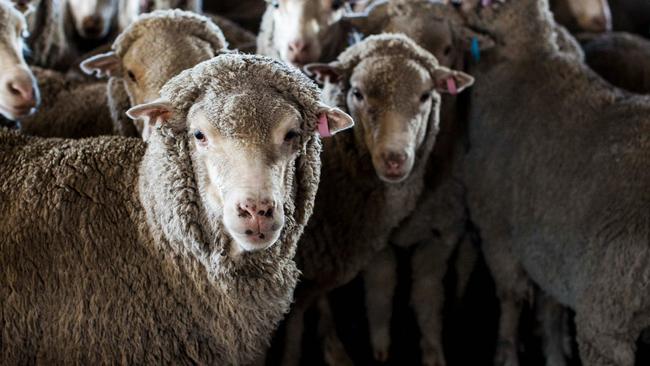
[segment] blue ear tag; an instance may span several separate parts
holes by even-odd
[[[479,62],[481,54],[479,42],[477,37],[473,37],[471,43],[471,47],[470,51],[472,56],[475,61],[475,62]]]

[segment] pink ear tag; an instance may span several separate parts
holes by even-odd
[[[332,135],[330,131],[328,122],[328,118],[326,113],[322,113],[319,117],[318,124],[318,131],[321,137],[331,137]]]
[[[487,7],[490,6],[492,1],[490,0],[482,0],[482,5],[483,7]]]
[[[453,77],[449,77],[447,80],[447,86],[448,92],[452,95],[457,95],[458,93],[458,91],[456,83],[454,78]]]

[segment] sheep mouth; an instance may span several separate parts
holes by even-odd
[[[378,174],[379,178],[383,181],[387,183],[399,183],[405,180],[409,175],[406,171],[401,173],[388,173]]]
[[[35,105],[32,104],[7,107],[0,104],[0,113],[4,115],[8,118],[13,120],[14,119],[26,117],[35,113],[37,109]]]
[[[281,230],[277,230],[264,232],[258,232],[250,230],[247,230],[243,233],[232,232],[231,233],[236,242],[246,251],[260,251],[269,248],[277,242],[280,236]]]

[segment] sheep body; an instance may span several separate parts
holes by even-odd
[[[607,81],[616,86],[632,92],[646,94],[650,91],[650,41],[637,35],[620,32],[614,32],[592,37],[583,44],[585,60],[590,67]]]
[[[24,134],[45,137],[79,138],[113,134],[113,121],[107,104],[106,87],[106,82],[90,82],[71,80],[64,75],[55,71],[41,69],[34,66],[33,71],[37,79],[41,93],[42,103],[39,109],[34,115],[20,119],[21,130]]]
[[[510,2],[499,11],[484,10],[477,24],[499,38],[508,39],[489,59],[475,67],[479,80],[473,89],[469,118],[470,149],[465,165],[470,213],[480,232],[488,265],[494,275],[501,306],[501,338],[516,335],[518,313],[528,294],[528,276],[556,300],[576,311],[577,334],[582,362],[589,365],[634,365],[634,342],[643,329],[650,324],[650,241],[649,148],[647,115],[650,110],[650,100],[625,94],[608,86],[574,57],[559,53],[552,35],[553,24],[546,0]],[[530,15],[525,20],[520,17],[524,10]]]
[[[0,364],[28,363],[36,359],[45,363],[220,364],[240,364],[248,362],[261,349],[290,304],[298,272],[292,259],[297,241],[311,213],[318,179],[320,143],[313,133],[304,137],[301,150],[286,180],[285,225],[279,241],[271,248],[234,257],[229,254],[232,241],[215,220],[207,218],[191,159],[187,127],[178,129],[201,94],[212,88],[238,88],[243,77],[251,79],[246,89],[266,79],[282,97],[302,110],[305,130],[314,131],[319,104],[317,88],[296,72],[265,58],[227,55],[202,63],[169,82],[161,94],[172,102],[175,112],[169,125],[160,125],[147,145],[136,139],[115,137],[75,140],[40,139],[0,130],[0,162],[3,167],[0,182],[0,209],[4,214],[0,244],[0,308],[3,314]]]

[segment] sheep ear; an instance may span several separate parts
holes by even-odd
[[[145,126],[152,126],[159,122],[164,123],[170,120],[174,114],[174,110],[171,104],[164,100],[160,99],[153,102],[132,107],[126,113],[128,117],[134,120],[140,119],[144,120]]]
[[[314,63],[308,64],[303,67],[304,72],[309,76],[315,79],[318,83],[324,84],[325,82],[336,83],[340,80],[342,74],[339,63],[333,62],[328,64],[322,63]]]
[[[319,107],[319,118],[317,126],[317,130],[322,137],[329,137],[337,133],[350,128],[354,126],[354,122],[351,116],[338,108],[328,106],[320,102]]]
[[[345,14],[340,21],[347,27],[355,30],[365,35],[376,34],[381,33],[383,26],[388,18],[389,0],[378,0],[362,12]]]
[[[93,56],[85,60],[80,64],[80,68],[88,75],[94,75],[98,78],[106,77],[121,76],[122,72],[121,62],[114,51],[109,52]]]
[[[433,72],[433,77],[435,81],[435,90],[440,93],[445,93],[455,95],[474,84],[474,78],[466,73],[449,69],[444,67],[439,67]]]

